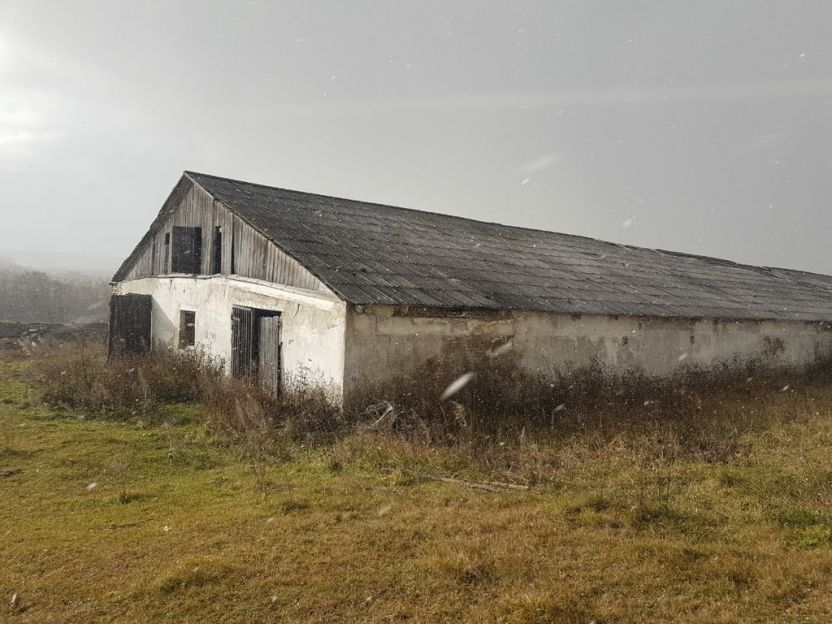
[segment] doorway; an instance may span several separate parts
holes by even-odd
[[[238,306],[233,306],[231,315],[232,337],[231,371],[232,377],[255,380],[264,388],[277,394],[281,391],[282,369],[282,355],[281,316],[277,311]]]
[[[152,337],[151,332],[152,300],[150,295],[132,294],[112,295],[110,302],[108,345],[108,357],[127,355],[137,355],[146,353],[150,350]]]

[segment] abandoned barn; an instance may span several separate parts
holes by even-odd
[[[773,367],[801,367],[832,355],[832,277],[790,270],[749,266],[712,258],[615,244],[576,236],[482,222],[450,216],[288,190],[185,171],[142,240],[113,277],[110,347],[114,351],[140,351],[159,344],[199,349],[222,360],[231,376],[254,376],[274,388],[306,383],[326,388],[335,401],[346,401],[364,387],[413,372],[447,356],[461,362],[499,353],[524,370],[545,375],[595,364],[615,373],[636,369],[650,375],[668,375],[684,367],[750,363]]]

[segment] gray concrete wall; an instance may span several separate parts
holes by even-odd
[[[196,315],[196,346],[224,363],[230,373],[231,345],[231,308],[236,305],[282,312],[282,332],[283,382],[285,388],[299,382],[327,388],[334,400],[341,402],[344,373],[344,346],[346,305],[333,295],[233,276],[175,276],[142,278],[114,284],[114,294],[147,294],[152,296],[152,334],[154,344],[179,345],[179,310],[195,311]]]
[[[795,322],[699,320],[547,314],[527,312],[510,312],[476,317],[444,318],[404,314],[403,310],[388,306],[358,306],[347,311],[345,365],[345,393],[355,393],[367,385],[398,375],[409,375],[432,359],[479,360],[490,358],[488,351],[505,344],[497,357],[512,357],[511,361],[529,372],[547,374],[587,367],[596,363],[613,372],[640,371],[651,376],[670,375],[686,367],[710,367],[719,363],[741,363],[754,361],[771,368],[801,367],[832,354],[832,324]]]

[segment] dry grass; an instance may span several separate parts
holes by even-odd
[[[116,358],[108,362],[104,347],[97,343],[79,340],[66,342],[51,342],[35,348],[32,353],[31,382],[42,390],[42,401],[56,408],[81,410],[87,415],[102,418],[122,419],[137,418],[155,418],[164,412],[163,405],[198,401],[205,391],[222,380],[221,368],[199,352],[161,349],[154,351],[153,357]]]
[[[634,374],[614,378],[597,367],[566,374],[535,377],[522,372],[510,362],[498,366],[485,362],[468,367],[474,378],[448,401],[440,398],[441,390],[459,375],[459,369],[432,362],[417,375],[368,391],[351,418],[363,429],[402,439],[419,447],[445,447],[465,456],[465,464],[476,464],[479,471],[513,474],[527,482],[545,481],[554,469],[575,461],[587,461],[595,453],[623,454],[642,463],[669,463],[687,458],[711,463],[730,462],[743,455],[744,436],[766,430],[776,423],[824,410],[832,382],[832,363],[821,363],[811,370],[795,372],[757,370],[752,367],[724,367],[714,370],[691,370],[670,379],[654,379]]]
[[[832,389],[823,370],[806,376],[733,375],[719,381],[695,375],[670,385],[607,386],[603,400],[592,387],[600,381],[590,375],[553,388],[550,404],[522,408],[531,418],[501,422],[474,412],[476,396],[457,395],[458,408],[445,403],[441,417],[391,394],[383,396],[401,416],[370,430],[380,413],[368,414],[321,436],[319,425],[294,424],[259,407],[242,405],[240,416],[211,417],[207,407],[168,406],[166,425],[139,419],[80,421],[39,403],[27,380],[27,362],[4,361],[0,363],[0,517],[0,596],[20,595],[0,616],[12,622],[114,621],[285,622],[828,622],[832,618]],[[482,491],[434,480],[435,475],[531,484],[529,491]],[[241,454],[233,440],[259,429],[280,443]],[[552,416],[551,405],[566,405]]]
[[[109,419],[132,420],[140,419],[163,420],[169,414],[168,406],[184,403],[202,404],[201,419],[212,431],[238,439],[268,436],[279,430],[290,439],[333,430],[343,422],[338,411],[329,402],[323,393],[315,390],[301,390],[276,396],[249,382],[225,377],[221,364],[198,351],[155,348],[151,356],[107,359],[103,345],[82,341],[52,342],[36,348],[31,353],[30,382],[39,389],[42,402],[57,409],[81,411],[87,416]],[[20,359],[20,353],[13,353],[10,358]]]

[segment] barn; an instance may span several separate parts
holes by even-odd
[[[448,358],[463,362],[501,353],[523,370],[546,375],[596,365],[614,373],[637,370],[649,375],[669,375],[685,367],[751,363],[772,368],[799,368],[832,356],[832,277],[786,269],[750,266],[719,259],[610,243],[583,237],[476,221],[457,217],[278,188],[185,171],[144,236],[114,276],[110,315],[110,352],[139,352],[161,345],[201,350],[221,360],[230,376],[254,377],[278,391],[299,384],[324,388],[336,402],[347,402],[367,387]]]

